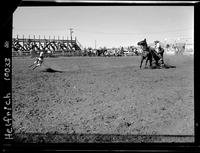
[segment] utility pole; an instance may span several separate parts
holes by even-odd
[[[72,33],[74,32],[73,29],[73,28],[68,29],[70,30],[70,36],[72,42]]]
[[[95,51],[96,49],[96,39],[95,41]]]

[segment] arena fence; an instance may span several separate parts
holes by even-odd
[[[53,56],[60,55],[69,55],[80,54],[82,48],[81,44],[77,41],[77,39],[72,40],[56,39],[40,39],[32,38],[34,39],[26,38],[18,38],[18,37],[12,39],[12,55],[15,56],[28,56],[30,55],[39,53],[41,51],[46,51],[50,54],[48,55],[55,55]]]

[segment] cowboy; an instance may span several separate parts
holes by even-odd
[[[160,45],[160,43],[157,39],[155,42],[154,40],[155,45],[155,49],[159,58],[160,58],[159,62],[160,62],[162,66],[164,63],[163,56],[164,50]]]
[[[39,57],[36,58],[36,62],[35,60],[34,63],[28,67],[33,67],[31,66],[35,65],[33,68],[33,70],[39,66],[41,66],[42,62],[43,64],[44,55],[44,51],[41,51]]]
[[[41,65],[43,62],[44,57],[44,53],[45,52],[41,51],[38,59],[40,61],[38,63]]]

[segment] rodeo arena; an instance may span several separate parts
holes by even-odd
[[[77,37],[66,39],[59,37],[55,38],[35,36],[30,37],[20,37],[17,35],[12,42],[12,81],[13,127],[16,142],[41,143],[60,143],[93,142],[97,143],[108,142],[130,142],[134,143],[141,142],[194,142],[194,73],[193,56],[194,52],[193,43],[190,39],[184,38],[168,43],[167,41],[155,40],[150,43],[146,37],[135,42],[137,45],[108,48],[102,46],[98,47],[85,47],[79,41]]]

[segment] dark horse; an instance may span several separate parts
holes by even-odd
[[[143,61],[144,60],[146,59],[145,67],[146,67],[149,60],[150,65],[151,68],[159,67],[160,66],[159,63],[160,58],[157,54],[155,50],[155,49],[152,48],[147,45],[146,39],[145,39],[141,41],[136,44],[142,47],[141,61],[140,64],[140,69],[141,69]],[[153,62],[153,66],[152,64]]]
[[[158,54],[154,48],[148,46],[146,40],[147,39],[145,39],[141,41],[136,44],[142,47],[141,61],[140,65],[140,69],[141,69],[143,61],[144,60],[146,59],[145,68],[147,65],[148,60],[150,64],[151,69],[152,68],[176,68],[176,66],[174,66],[164,63],[163,57],[164,51],[164,49],[160,47],[159,50]]]

